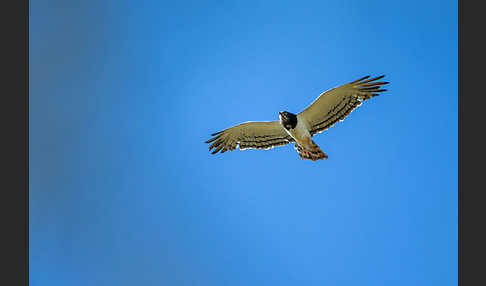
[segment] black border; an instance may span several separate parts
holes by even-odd
[[[484,220],[486,186],[484,182],[486,178],[486,157],[483,152],[486,142],[483,137],[486,129],[483,115],[485,114],[483,102],[486,96],[484,89],[485,80],[484,75],[484,52],[486,48],[484,44],[484,12],[479,1],[467,1],[459,0],[458,5],[458,120],[458,237],[458,282],[459,286],[480,285],[486,285],[486,278],[485,261],[486,253],[484,245],[486,241],[485,225]]]
[[[1,85],[2,91],[0,104],[1,108],[0,116],[2,155],[2,178],[0,215],[2,229],[1,233],[2,243],[1,255],[2,265],[0,279],[0,285],[29,285],[29,239],[28,235],[29,227],[29,198],[28,193],[29,175],[28,164],[29,160],[28,129],[29,116],[28,112],[29,72],[28,60],[29,56],[29,0],[24,0],[16,1],[3,1],[1,5],[2,17],[2,39],[0,47],[3,55]]]
[[[462,208],[462,191],[461,187],[462,179],[462,131],[462,102],[462,72],[461,74],[462,66],[462,58],[461,54],[462,50],[462,35],[463,23],[462,25],[463,17],[463,3],[459,0],[458,3],[458,71],[458,284],[459,286],[463,285],[462,272],[462,265],[463,267],[462,258],[462,213],[461,215]]]

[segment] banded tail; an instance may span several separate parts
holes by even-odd
[[[302,160],[309,159],[313,161],[325,159],[328,159],[328,157],[321,149],[313,140],[310,140],[310,148],[305,148],[296,143],[295,148],[299,154]]]

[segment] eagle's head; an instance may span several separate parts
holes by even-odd
[[[295,114],[285,111],[280,111],[279,114],[280,122],[285,129],[289,130],[295,128],[297,124],[297,117]]]

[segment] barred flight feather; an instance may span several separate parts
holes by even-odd
[[[253,148],[254,149],[269,149],[278,146],[285,145],[295,140],[289,135],[288,135],[278,121],[256,121],[254,122],[246,122],[218,132],[212,134],[213,138],[209,139],[206,143],[210,143],[213,142],[209,147],[210,152],[213,148],[212,154],[215,154],[219,152],[223,153],[229,150],[234,150],[238,148],[242,150]]]
[[[375,82],[384,77],[384,75],[371,78],[367,76],[329,90],[324,92],[310,105],[299,114],[303,118],[306,120],[310,129],[309,131],[311,135],[322,132],[333,126],[336,122],[341,121],[365,101],[372,97],[378,96],[378,93],[388,90],[382,89],[381,86],[390,83],[385,81]]]

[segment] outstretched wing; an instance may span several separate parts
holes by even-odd
[[[210,152],[214,148],[216,149],[211,153],[216,155],[220,150],[222,154],[228,150],[234,150],[238,145],[241,150],[249,148],[264,149],[269,149],[278,146],[287,144],[292,141],[294,141],[292,137],[286,133],[279,121],[263,121],[261,122],[247,122],[239,124],[227,129],[211,134],[212,138],[204,143],[209,143],[213,142],[209,147]]]
[[[343,121],[346,116],[364,101],[374,96],[378,96],[378,92],[386,91],[386,89],[381,89],[380,85],[388,84],[388,82],[375,82],[384,77],[384,75],[369,79],[370,75],[342,85],[324,92],[306,108],[298,114],[299,118],[305,119],[310,129],[309,132],[313,135],[321,132],[333,126],[338,121]]]

